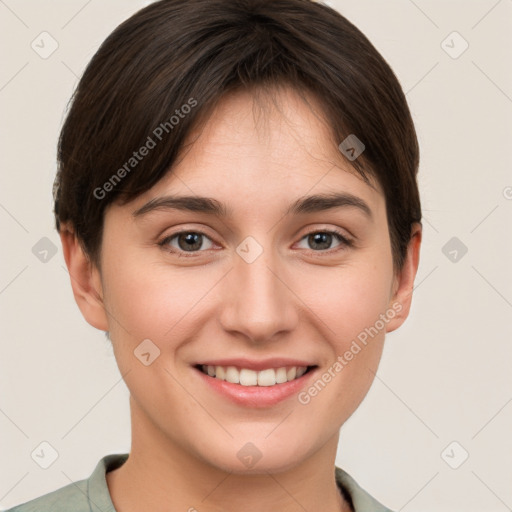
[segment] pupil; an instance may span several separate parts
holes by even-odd
[[[186,247],[183,249],[188,250],[192,248],[200,248],[201,246],[201,241],[197,242],[197,239],[202,235],[195,233],[189,233],[185,235],[184,236],[184,237],[186,241]],[[179,238],[182,239],[182,237]]]
[[[310,238],[313,242],[314,245],[320,244],[321,245],[322,243],[327,246],[323,247],[319,247],[324,249],[329,248],[330,244],[330,237],[332,237],[332,235],[328,233],[318,233],[311,235]],[[327,243],[325,240],[326,236],[327,238]]]
[[[310,241],[317,248],[325,249],[329,248],[331,240],[332,235],[328,233],[316,233],[309,236]],[[186,244],[185,250],[193,249],[197,249],[201,247],[200,239],[201,235],[197,233],[188,233],[184,236]],[[318,245],[323,246],[324,247],[318,247]],[[180,241],[183,238],[183,237],[180,237]]]

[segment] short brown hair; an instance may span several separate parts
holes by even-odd
[[[402,269],[413,222],[421,222],[421,206],[416,178],[419,164],[419,148],[414,126],[405,96],[391,68],[366,37],[340,13],[325,5],[308,0],[160,0],[142,9],[118,26],[103,43],[88,65],[74,93],[58,144],[58,170],[54,185],[55,215],[57,231],[64,222],[70,222],[85,252],[98,267],[105,208],[115,201],[124,204],[152,187],[169,172],[188,134],[199,124],[226,93],[241,88],[288,86],[313,93],[322,106],[336,146],[353,133],[365,144],[364,153],[349,162],[368,183],[368,174],[374,177],[384,190],[394,266]],[[155,139],[156,127],[160,127],[163,143],[155,144],[142,160],[132,161],[133,152]]]

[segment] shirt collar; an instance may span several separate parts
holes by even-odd
[[[102,458],[99,462],[88,480],[87,487],[88,498],[90,503],[91,512],[116,512],[110,496],[106,479],[106,473],[118,468],[126,461],[129,455],[127,452],[120,454],[110,454]],[[359,486],[357,482],[347,473],[339,467],[335,467],[335,472],[336,482],[341,491],[350,503],[355,512],[393,512],[385,507]]]
[[[120,467],[128,458],[129,453],[121,454],[110,454],[102,458],[98,463],[88,480],[87,493],[91,512],[116,512],[110,496],[106,479],[106,473]]]
[[[336,481],[340,489],[344,494],[349,495],[354,512],[392,512],[392,511],[380,503],[361,487],[359,485],[350,475],[339,467],[335,467],[335,471]]]

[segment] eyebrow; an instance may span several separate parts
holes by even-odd
[[[232,215],[232,211],[226,207],[226,205],[213,198],[198,196],[178,196],[166,195],[168,196],[158,197],[151,200],[133,213],[133,217],[140,217],[144,215],[156,210],[178,210],[203,213],[213,215],[221,218],[225,218]],[[341,207],[352,207],[358,209],[371,219],[373,218],[372,211],[366,202],[360,198],[350,193],[332,193],[328,194],[318,194],[300,198],[290,205],[284,215],[315,213],[329,210]]]

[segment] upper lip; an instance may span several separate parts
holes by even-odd
[[[274,358],[258,361],[245,358],[237,358],[235,359],[224,359],[206,360],[196,363],[196,366],[206,365],[213,366],[221,366],[226,367],[230,366],[258,371],[273,368],[290,367],[294,366],[299,367],[303,367],[316,366],[310,362],[302,360],[286,358]]]

